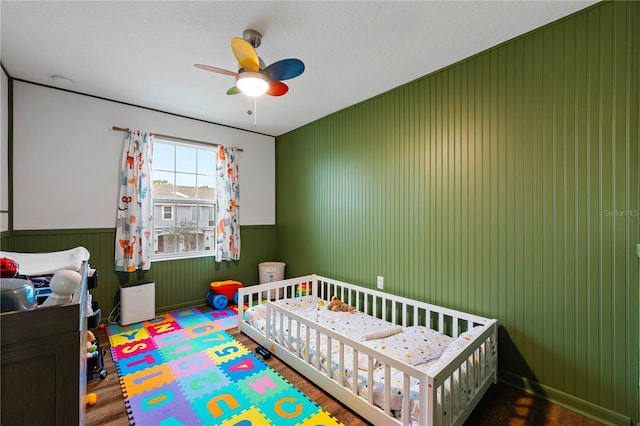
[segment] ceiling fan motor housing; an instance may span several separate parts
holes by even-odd
[[[260,46],[262,37],[261,33],[255,30],[251,29],[246,29],[243,33],[243,39],[250,43],[254,48],[256,48]]]

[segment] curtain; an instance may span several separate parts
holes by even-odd
[[[153,134],[136,130],[128,132],[123,143],[120,177],[120,182],[117,207],[114,267],[116,271],[132,272],[139,269],[146,270],[150,269],[150,256],[153,249],[153,240],[152,229],[153,211],[151,195],[151,166],[153,147]]]
[[[216,263],[225,260],[239,260],[240,256],[239,198],[239,169],[237,161],[237,148],[219,146],[216,158],[216,195],[215,212],[216,234],[216,246],[214,256]]]

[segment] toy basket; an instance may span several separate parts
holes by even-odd
[[[275,281],[279,281],[284,279],[286,263],[280,262],[263,262],[258,264],[259,270],[259,280],[261,284]],[[263,298],[274,299],[276,298],[276,290],[273,290],[269,292],[264,292],[262,296]],[[284,298],[284,290],[282,287],[280,290],[279,298]],[[268,295],[267,293],[272,293]]]

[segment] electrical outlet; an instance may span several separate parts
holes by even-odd
[[[384,288],[384,278],[382,276],[378,276],[377,279],[377,288],[381,290]]]

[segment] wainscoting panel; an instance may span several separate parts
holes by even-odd
[[[115,273],[113,266],[115,229],[52,230],[38,231],[14,231],[11,250],[3,246],[3,250],[22,252],[46,252],[64,250],[79,246],[85,246],[91,254],[90,264],[99,271],[98,288],[91,290],[93,299],[99,302],[102,310],[103,322],[118,301],[120,285],[125,285],[152,281],[156,283],[156,311],[161,312],[205,303],[205,297],[211,281],[230,279],[238,280],[246,285],[258,283],[258,263],[275,260],[276,248],[275,226],[241,226],[241,261],[215,263],[212,257],[157,262],[153,262],[149,271],[130,273]]]

